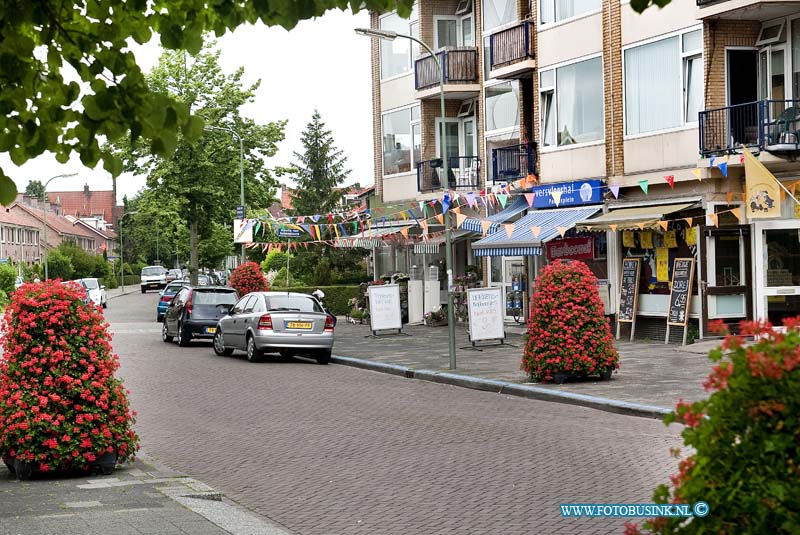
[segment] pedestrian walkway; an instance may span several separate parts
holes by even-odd
[[[53,535],[57,534],[94,535],[139,535],[144,534],[177,535],[183,534],[200,535],[227,534],[286,535],[290,532],[232,503],[210,487],[190,477],[156,465],[153,461],[138,460],[117,468],[111,476],[71,477],[35,474],[31,480],[20,482],[0,463],[0,535]]]
[[[342,320],[337,323],[334,351],[336,355],[402,366],[416,370],[448,371],[477,378],[526,384],[530,380],[520,368],[525,345],[524,326],[508,326],[506,344],[483,348],[479,351],[470,348],[466,328],[460,324],[456,327],[457,365],[455,370],[449,370],[448,331],[447,327],[404,326],[404,335],[384,335],[372,338],[369,325],[351,324]],[[606,382],[598,378],[570,381],[562,385],[539,383],[535,386],[558,392],[566,392],[670,409],[681,399],[691,401],[703,398],[707,395],[701,384],[709,372],[712,364],[707,355],[709,350],[717,345],[713,342],[703,342],[699,352],[691,346],[685,347],[660,343],[634,343],[617,341],[616,346],[620,354],[620,369]]]

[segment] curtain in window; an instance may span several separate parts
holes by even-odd
[[[699,113],[703,107],[703,89],[702,85],[703,77],[702,55],[697,55],[684,59],[684,77],[686,101],[686,109],[685,120],[687,123],[692,122],[697,122]]]
[[[679,49],[677,37],[666,39],[626,50],[624,60],[626,134],[632,135],[681,126],[681,111],[682,95]],[[702,81],[702,71],[699,77]]]
[[[483,29],[488,30],[514,21],[518,19],[517,14],[517,4],[516,0],[483,0],[482,6],[483,24]]]
[[[564,145],[593,141],[602,139],[603,133],[603,110],[602,63],[599,57],[557,69],[556,77],[556,90],[558,133],[558,145]]]
[[[518,83],[515,81],[487,87],[485,90],[486,130],[488,131],[513,127],[518,125],[519,117],[519,112]]]
[[[574,16],[574,0],[556,0],[556,20],[559,21]]]

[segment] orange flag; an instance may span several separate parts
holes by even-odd
[[[456,217],[456,223],[457,223],[456,227],[459,228],[464,223],[467,218],[467,216],[457,212]]]
[[[645,223],[637,223],[637,227],[641,230],[644,230],[645,225],[643,224]]]
[[[565,227],[559,226],[555,228],[557,229],[557,230],[563,239],[565,234],[568,229],[568,227]]]
[[[685,220],[688,226],[688,227],[692,227],[693,223],[693,218],[691,217],[686,217],[688,218],[684,218],[684,222]]]
[[[436,218],[440,224],[444,224],[444,218],[443,214],[439,214],[435,216],[437,217]]]
[[[488,220],[482,220],[481,222],[481,226],[483,235],[486,235],[488,231],[491,227],[492,226],[492,222]]]
[[[658,224],[662,229],[662,230],[667,231],[668,227],[668,221],[659,221]]]
[[[461,207],[459,206],[454,208],[453,207],[452,211],[457,214],[461,214]]]
[[[504,227],[508,238],[511,238],[515,228],[515,224],[503,224]]]
[[[741,208],[737,207],[738,208],[731,209],[731,213],[741,222],[739,223],[743,223],[742,218],[742,213]]]
[[[400,233],[405,237],[408,237],[408,227],[404,227],[400,229]]]
[[[538,238],[539,235],[542,229],[542,227],[540,226],[532,226],[531,229],[532,235],[533,233],[534,238]]]
[[[610,224],[609,227],[612,231],[616,231],[618,227],[618,225],[616,224]]]
[[[714,213],[710,214],[708,214],[708,218],[711,220],[712,224],[716,227],[718,226],[718,214]]]

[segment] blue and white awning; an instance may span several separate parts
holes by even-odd
[[[512,203],[508,205],[501,211],[486,218],[486,220],[492,221],[492,225],[488,231],[489,235],[497,231],[498,225],[505,222],[529,208],[528,202],[523,195],[519,195]],[[472,232],[481,233],[484,232],[481,225],[482,219],[468,218],[462,222],[461,228]]]
[[[510,238],[505,231],[496,232],[472,244],[472,248],[475,256],[537,256],[542,254],[542,244],[558,236],[559,232],[558,227],[565,229],[572,228],[576,223],[593,215],[602,209],[602,206],[590,206],[592,207],[569,208],[533,211],[514,223],[515,227]],[[539,235],[535,237],[532,227],[540,227]]]

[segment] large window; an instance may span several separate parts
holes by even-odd
[[[595,141],[603,139],[604,129],[603,78],[601,58],[597,57],[561,67],[540,72],[540,90],[542,138],[544,146],[562,146]]]
[[[517,0],[483,0],[482,7],[483,29],[486,31],[518,20],[517,9]]]
[[[594,11],[599,11],[601,7],[601,0],[541,0],[540,4],[541,24],[553,23]]]
[[[411,107],[384,114],[382,118],[383,138],[383,175],[389,175],[410,172],[420,159],[421,145],[421,135],[419,121],[419,106]]]
[[[519,127],[519,86],[517,81],[511,81],[485,87],[485,130],[490,131]]]
[[[411,72],[413,68],[413,61],[419,53],[418,45],[407,39],[399,38],[391,41],[380,40],[380,54],[381,78],[383,79]],[[418,15],[415,6],[409,19],[404,19],[395,13],[384,16],[380,20],[380,29],[395,31],[402,34],[408,34],[415,37],[419,37]]]
[[[696,122],[703,105],[702,31],[697,30],[650,43],[630,48],[624,51],[625,114],[627,136],[679,127],[685,124]]]

